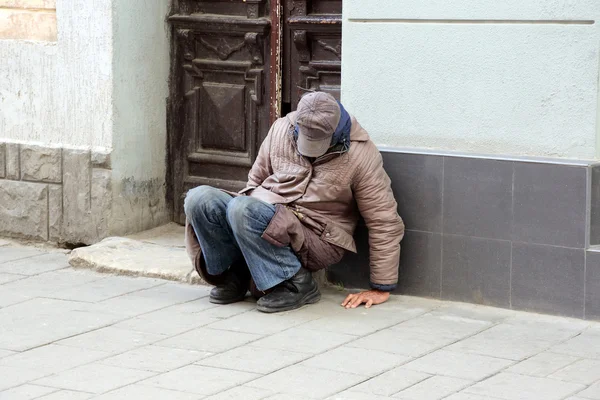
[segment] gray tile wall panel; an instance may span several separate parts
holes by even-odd
[[[519,242],[535,243],[578,248],[583,248],[585,244],[586,214],[586,168],[556,165],[525,163],[515,163],[513,232],[512,239]]]
[[[447,157],[445,161],[444,172],[444,199],[443,232],[452,234],[497,239],[509,239],[512,213],[512,179],[513,173],[512,162],[490,160]]]
[[[383,153],[384,166],[392,181],[392,188],[398,204],[398,210],[405,223],[407,229],[432,232],[441,232],[442,226],[442,195],[443,157],[427,155],[391,153]]]
[[[513,243],[512,274],[511,280],[513,308],[523,310],[540,312],[574,317],[583,318],[584,296],[584,276],[585,250],[524,243]]]
[[[504,307],[508,308],[510,304],[510,279],[511,243],[507,241],[450,235],[443,235],[443,248],[442,299]]]

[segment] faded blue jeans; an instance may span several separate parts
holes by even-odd
[[[275,213],[275,206],[251,197],[244,196],[234,197],[217,189],[207,186],[201,186],[190,190],[186,197],[184,207],[186,216],[193,228],[200,244],[206,264],[207,272],[212,275],[221,275],[235,262],[245,259],[253,279],[258,289],[265,291],[294,276],[301,267],[300,261],[290,247],[278,247],[268,242],[261,237]]]

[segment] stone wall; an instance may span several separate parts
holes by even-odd
[[[0,236],[15,237],[64,243],[93,243],[108,235],[111,210],[112,193],[110,155],[86,150],[38,146],[28,144],[0,143]]]

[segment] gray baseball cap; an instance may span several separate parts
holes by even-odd
[[[330,94],[323,92],[312,92],[303,96],[299,102],[297,109],[297,117],[296,124],[298,128],[298,151],[303,155],[309,157],[319,157],[325,154],[331,145],[332,137],[339,122],[341,113],[340,108],[335,98]]]

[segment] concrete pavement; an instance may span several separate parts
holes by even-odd
[[[395,295],[388,303],[369,309],[346,310],[339,306],[346,292],[328,289],[320,303],[287,313],[268,315],[257,312],[252,301],[219,307],[208,302],[208,287],[141,277],[116,276],[69,268],[66,252],[19,246],[0,240],[0,400],[38,399],[55,400],[207,399],[282,400],[308,399],[371,400],[396,399],[454,400],[511,399],[600,399],[600,323]]]

